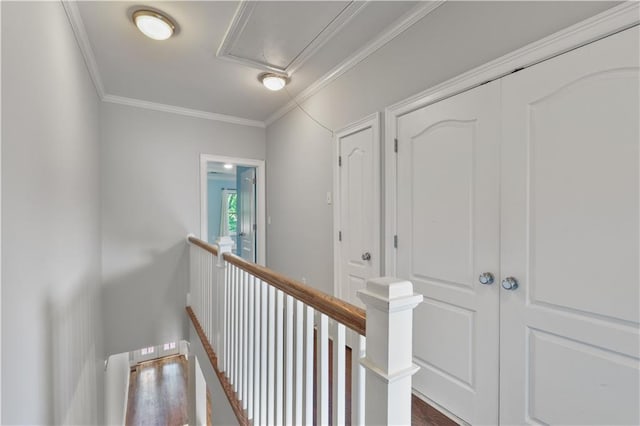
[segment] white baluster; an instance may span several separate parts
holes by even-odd
[[[345,326],[333,320],[334,328],[333,355],[333,381],[332,385],[333,389],[333,425],[345,425],[345,377],[346,373],[345,362],[345,352],[346,348],[345,335]]]
[[[254,298],[254,277],[249,275],[247,283],[248,296],[247,319],[247,337],[248,341],[247,350],[247,393],[246,391],[247,410],[248,418],[253,419],[253,409],[254,403],[253,399],[254,381],[254,354],[255,350],[254,345],[254,315],[255,311]]]
[[[412,311],[423,299],[422,295],[413,293],[413,288],[410,282],[387,277],[368,281],[364,290],[358,291],[358,295],[366,306],[367,338],[367,356],[360,362],[366,370],[365,415],[368,422],[374,421],[384,424],[411,424],[411,377],[419,368],[412,363]]]
[[[286,297],[286,309],[285,332],[285,401],[285,419],[284,423],[287,425],[293,425],[293,410],[295,398],[295,393],[293,389],[293,365],[294,361],[293,346],[293,314],[294,298],[288,295]]]
[[[315,313],[312,307],[306,306],[305,325],[305,383],[304,385],[305,389],[304,393],[305,403],[305,424],[309,426],[313,425],[315,421],[313,414],[314,400],[313,402],[314,386],[314,343],[315,339],[314,332],[314,321]]]
[[[212,342],[211,335],[211,314],[212,310],[211,305],[212,301],[211,292],[211,259],[212,255],[208,252],[205,252],[205,285],[204,310],[205,334],[209,342]]]
[[[224,283],[224,324],[223,341],[224,346],[223,369],[227,378],[229,375],[230,365],[229,361],[230,357],[230,311],[231,298],[230,295],[230,268],[226,267],[224,271],[225,276]]]
[[[283,354],[284,314],[284,293],[277,289],[276,326],[276,396],[275,409],[276,413],[275,422],[279,425],[283,424],[283,376],[284,358]]]
[[[238,328],[237,307],[237,275],[238,269],[234,266],[232,266],[232,276],[231,280],[232,302],[232,330],[231,334],[232,344],[232,359],[230,380],[234,390],[237,391],[237,354],[238,350],[237,345]]]
[[[238,391],[238,397],[241,401],[243,410],[247,408],[247,317],[246,300],[247,290],[246,283],[247,273],[244,271],[240,271],[240,340],[240,378],[240,387]]]
[[[296,299],[295,304],[296,307],[295,320],[295,389],[293,395],[295,402],[295,411],[294,424],[299,425],[303,425],[303,413],[302,409],[303,405],[303,379],[304,375],[303,354],[303,349],[304,339],[303,335],[304,329],[304,306],[302,302]]]
[[[352,369],[351,399],[352,403],[352,425],[357,426],[361,426],[365,425],[365,373],[364,369],[360,363],[360,359],[365,356],[365,337],[353,331],[352,341],[354,342],[351,355]]]
[[[260,337],[261,317],[261,284],[259,278],[254,278],[253,282],[255,294],[254,295],[254,304],[255,308],[254,319],[254,370],[253,375],[254,379],[253,392],[253,416],[252,416],[254,425],[259,424],[260,414],[260,385],[261,369],[260,369],[263,353],[260,348],[261,341]]]
[[[268,372],[267,364],[268,356],[268,325],[269,305],[268,301],[269,295],[268,285],[262,281],[260,282],[261,290],[261,314],[260,333],[261,337],[260,344],[261,359],[260,368],[260,413],[259,424],[267,424],[267,406],[268,380],[267,382]]]
[[[238,395],[241,396],[242,378],[242,312],[242,277],[243,271],[238,268],[237,271],[236,285],[237,297],[237,344],[237,353],[236,357],[237,363],[236,373],[237,389]]]
[[[269,298],[268,347],[268,357],[269,361],[268,374],[268,387],[267,394],[268,398],[267,405],[268,411],[267,422],[269,425],[273,425],[275,421],[275,371],[276,367],[275,358],[275,354],[276,350],[275,345],[275,327],[276,307],[276,289],[269,285]]]
[[[318,406],[317,410],[319,415],[318,424],[323,425],[328,425],[330,421],[329,414],[329,322],[328,318],[325,314],[319,313],[318,345],[318,368],[317,375],[319,384],[318,401]]]
[[[242,291],[243,297],[243,305],[242,310],[243,314],[242,323],[242,366],[242,391],[241,396],[243,409],[247,410],[248,404],[248,372],[248,343],[249,341],[248,336],[249,332],[248,321],[248,280],[249,274],[243,271],[243,279],[241,284],[243,289]]]
[[[224,254],[232,252],[233,246],[233,240],[227,236],[221,236],[216,242],[218,249],[218,255],[216,259],[216,264],[217,270],[216,279],[218,291],[218,301],[217,314],[219,319],[216,332],[217,336],[216,344],[217,344],[216,352],[223,354],[223,360],[226,372],[227,358],[227,343],[224,339],[224,346],[220,347],[223,343],[223,333],[227,332],[226,325],[226,313],[228,309],[228,291],[227,283],[229,268],[224,258]]]

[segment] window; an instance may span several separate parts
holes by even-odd
[[[221,205],[220,226],[219,236],[226,236],[235,237],[237,233],[238,216],[237,205],[237,194],[235,189],[222,189]]]
[[[229,231],[230,235],[236,235],[237,231],[237,222],[238,218],[237,207],[237,192],[230,192],[227,197],[227,213],[228,217]]]
[[[155,347],[153,346],[150,347],[141,349],[141,355],[153,354],[155,350]]]
[[[171,350],[176,348],[176,344],[175,342],[171,342],[169,343],[165,343],[163,347],[163,350],[166,351]]]

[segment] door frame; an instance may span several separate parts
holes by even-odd
[[[207,162],[214,162],[229,163],[237,165],[256,167],[256,247],[258,251],[256,258],[256,263],[265,266],[266,264],[266,181],[265,160],[221,156],[201,153],[199,157],[199,163],[200,177],[199,181],[200,191],[200,237],[203,241],[207,241],[208,229],[207,176]]]
[[[385,228],[383,248],[385,255],[384,270],[386,275],[395,276],[397,269],[397,252],[394,246],[394,238],[397,234],[397,160],[395,148],[395,140],[397,136],[397,120],[404,115],[444,99],[474,88],[492,80],[503,77],[519,69],[528,67],[639,24],[640,2],[626,2],[559,31],[487,63],[479,66],[399,102],[385,108],[384,179],[385,202],[384,206]]]
[[[333,149],[333,212],[334,280],[333,290],[336,297],[341,297],[342,289],[340,278],[342,272],[341,267],[341,242],[338,237],[341,227],[340,213],[341,207],[341,189],[339,160],[340,154],[340,139],[371,127],[373,131],[373,143],[374,181],[378,184],[374,185],[373,196],[374,203],[379,207],[374,212],[374,218],[373,222],[378,224],[374,232],[374,238],[377,242],[380,255],[378,266],[378,274],[381,274],[384,263],[383,246],[381,238],[381,208],[382,168],[380,163],[381,139],[381,112],[375,112],[334,132]]]

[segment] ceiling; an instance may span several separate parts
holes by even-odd
[[[280,1],[258,2],[230,1],[156,1],[146,2],[80,1],[70,17],[96,84],[104,99],[132,104],[183,108],[204,114],[235,117],[262,123],[306,89],[336,75],[335,69],[344,70],[355,55],[371,52],[426,13],[441,2],[383,1],[360,2],[340,1]],[[148,39],[137,30],[131,19],[131,13],[142,5],[163,11],[178,23],[176,36],[162,42]],[[270,92],[259,84],[257,77],[263,70],[279,70],[289,73],[291,80],[286,91]]]

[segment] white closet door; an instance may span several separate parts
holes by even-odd
[[[415,289],[424,295],[424,301],[414,312],[414,360],[421,368],[414,378],[415,389],[461,418],[475,424],[496,424],[498,417],[498,309],[499,283],[483,285],[477,280],[480,274],[486,272],[497,275],[499,270],[499,98],[500,82],[496,81],[405,115],[398,119],[397,196],[397,275],[412,281]]]
[[[501,424],[541,423],[546,424],[639,424],[639,255],[639,119],[639,31],[634,28],[544,62],[503,79],[503,110],[501,249],[502,278],[513,276],[520,286],[514,290],[501,290]]]

